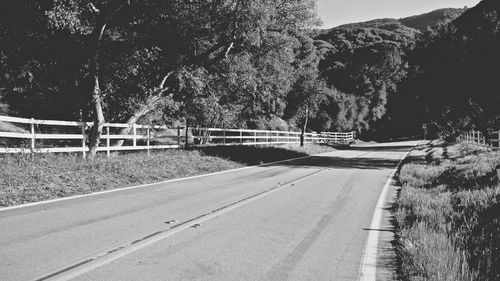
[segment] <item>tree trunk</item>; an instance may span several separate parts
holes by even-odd
[[[94,86],[92,95],[92,99],[94,108],[93,113],[93,121],[94,123],[90,133],[89,146],[89,153],[92,159],[94,158],[97,152],[102,132],[103,126],[105,122],[102,107],[102,102],[101,91],[99,81],[99,61],[101,48],[100,44],[103,38],[104,33],[106,28],[106,22],[101,22],[93,29],[93,34],[95,38],[94,45],[94,50],[93,54],[90,59],[90,72],[94,79]]]
[[[93,116],[93,120],[94,124],[90,132],[89,151],[92,158],[96,155],[102,133],[102,131],[105,121],[102,108],[101,99],[101,92],[99,82],[99,77],[96,75],[94,78],[93,102],[94,107]]]
[[[303,126],[301,129],[300,144],[301,147],[305,146],[304,145],[305,132],[307,128],[308,123],[309,113],[308,107],[306,107],[306,114]]]
[[[182,66],[187,65],[197,64],[208,58],[212,54],[224,47],[223,51],[217,56],[206,64],[210,65],[227,57],[229,53],[234,46],[234,42],[230,41],[228,42],[221,42],[215,45],[202,54],[193,57],[187,61],[182,64],[176,66],[165,75],[163,77],[159,85],[155,90],[155,94],[150,97],[146,101],[139,109],[135,111],[132,115],[127,121],[128,127],[124,128],[120,131],[120,135],[129,135],[133,125],[142,117],[154,110],[165,94],[169,89],[166,85],[168,80],[172,77],[172,75],[178,71]],[[125,140],[120,140],[115,143],[115,146],[122,146]]]
[[[130,134],[130,132],[134,124],[142,117],[154,110],[163,97],[163,91],[149,98],[148,98],[146,102],[136,111],[134,113],[127,121],[126,124],[127,122],[128,127],[121,129],[119,133],[121,135],[126,135]],[[124,140],[120,140],[115,143],[115,146],[122,146],[124,142]]]
[[[190,121],[186,120],[185,133],[185,149],[188,149],[189,147],[189,122]]]

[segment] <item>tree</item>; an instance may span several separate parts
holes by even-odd
[[[10,80],[9,89],[17,89],[20,81],[27,90],[21,100],[25,101],[37,95],[46,101],[51,88],[61,95],[66,89],[77,89],[74,96],[67,99],[79,100],[79,105],[68,111],[75,116],[81,111],[84,119],[89,111],[94,120],[90,142],[91,153],[95,154],[105,119],[116,121],[126,120],[129,125],[121,133],[128,134],[131,126],[144,116],[154,111],[161,112],[169,108],[188,110],[183,115],[192,119],[193,107],[185,106],[193,96],[183,94],[189,89],[186,77],[190,76],[202,79],[199,94],[192,101],[202,104],[200,97],[205,95],[204,100],[219,108],[234,109],[231,103],[236,100],[214,91],[214,81],[223,80],[223,73],[218,73],[229,61],[247,56],[254,66],[263,65],[271,66],[274,55],[280,55],[274,62],[285,66],[289,56],[281,54],[277,48],[278,44],[293,39],[292,33],[310,28],[316,21],[314,1],[309,0],[257,1],[230,0],[156,1],[101,0],[92,2],[77,0],[27,1],[21,0],[2,4],[11,14],[1,28],[2,41],[11,40],[8,48],[1,47],[2,56],[7,58],[12,75],[5,79]],[[263,92],[269,94],[283,81],[265,82],[267,77],[259,72],[256,77]],[[31,42],[31,47],[45,42],[47,47],[40,50],[24,48],[21,53],[16,42]],[[270,109],[263,110],[280,115],[278,99],[272,98]],[[24,14],[29,15],[21,26],[15,22],[15,16]],[[47,86],[48,77],[57,83],[57,87]],[[70,59],[66,69],[59,68],[60,63]],[[24,73],[27,82],[22,82],[18,73]],[[279,95],[286,95],[286,85]],[[54,52],[57,56],[46,56]]]
[[[321,57],[319,68],[323,79],[327,82],[328,87],[334,89],[330,98],[331,102],[337,101],[338,105],[324,106],[325,110],[331,109],[337,112],[345,112],[339,106],[348,103],[356,108],[355,113],[349,115],[349,122],[344,118],[339,118],[344,125],[353,122],[351,129],[355,129],[359,132],[367,131],[385,116],[390,98],[396,94],[397,85],[406,75],[407,70],[406,53],[413,48],[419,31],[406,27],[400,23],[396,23],[391,28],[387,23],[367,22],[366,25],[374,24],[373,27],[362,28],[354,26],[350,26],[336,28],[320,35],[316,41]],[[352,98],[345,96],[353,94]],[[356,102],[352,105],[353,98]]]
[[[302,35],[298,37],[299,43],[295,51],[295,77],[293,86],[287,97],[287,103],[285,116],[298,126],[301,130],[300,145],[304,146],[304,135],[308,128],[310,118],[314,118],[318,112],[320,104],[326,99],[328,89],[325,82],[320,80],[318,68],[319,60],[318,52],[311,37]]]

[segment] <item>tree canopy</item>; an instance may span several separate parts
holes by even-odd
[[[162,1],[158,0],[0,0],[0,98],[9,105],[10,114],[40,118],[94,120],[92,138],[97,146],[102,124],[106,121],[134,123],[151,121],[194,126],[239,127],[270,129],[356,130],[366,136],[386,136],[409,135],[417,133],[422,123],[430,122],[443,132],[456,132],[474,127],[484,130],[498,125],[498,54],[498,5],[494,0],[484,1],[473,9],[446,9],[403,19],[383,19],[346,25],[329,30],[317,31],[316,0],[189,0]],[[121,133],[127,134],[131,128],[125,128]]]

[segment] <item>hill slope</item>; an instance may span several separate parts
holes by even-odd
[[[399,22],[404,25],[424,32],[429,28],[432,28],[440,24],[449,22],[454,20],[462,15],[467,9],[466,8],[460,9],[449,8],[445,9],[441,9],[430,12],[425,14],[404,18],[400,19]]]
[[[333,29],[342,28],[375,28],[384,30],[393,31],[406,27],[424,32],[429,28],[432,28],[442,23],[453,21],[465,12],[466,8],[461,9],[459,8],[447,8],[436,10],[424,14],[398,19],[388,18],[371,20],[364,22],[345,24]]]
[[[316,39],[315,44],[320,56],[320,74],[327,84],[345,95],[338,95],[336,104],[349,104],[348,108],[357,107],[353,118],[363,125],[363,131],[367,128],[374,128],[380,132],[385,125],[387,131],[400,132],[405,135],[418,131],[420,127],[418,113],[414,106],[415,100],[404,96],[398,97],[398,106],[391,106],[395,99],[398,85],[405,77],[409,68],[406,55],[413,50],[425,31],[440,24],[452,21],[461,15],[466,9],[440,9],[425,14],[399,19],[378,19],[365,22],[348,24],[320,32]],[[412,120],[399,124],[386,126],[381,118],[392,119],[390,116],[396,116],[395,120]],[[377,123],[382,127],[376,129]],[[398,107],[405,109],[397,111]]]
[[[404,48],[412,48],[417,35],[422,33],[431,28],[435,27],[440,24],[450,22],[461,16],[467,9],[446,8],[433,11],[428,13],[399,19],[386,18],[357,23],[346,24],[331,29],[327,29],[320,31],[316,39],[318,40],[317,45],[322,53],[332,51],[336,52],[343,49],[347,45],[349,49],[360,47],[379,42],[392,42]]]

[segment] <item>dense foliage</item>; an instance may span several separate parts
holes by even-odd
[[[444,9],[404,19],[384,19],[345,25],[329,30],[313,31],[318,24],[314,0],[249,1],[239,0],[146,1],[128,0],[83,1],[79,0],[0,0],[0,97],[9,107],[10,114],[28,117],[76,120],[93,118],[96,124],[93,137],[99,139],[99,125],[105,121],[134,123],[139,122],[157,122],[197,126],[242,127],[271,129],[356,130],[366,137],[394,137],[420,134],[422,122],[434,124],[434,128],[452,137],[462,130],[474,127],[486,131],[498,124],[498,51],[498,2],[486,0],[473,9]]]
[[[107,0],[91,2],[74,0],[31,1],[2,1],[1,6],[1,55],[3,91],[12,111],[24,115],[46,118],[76,118],[83,111],[83,119],[92,115],[93,92],[98,85],[106,121],[125,121],[133,116],[141,117],[156,110],[170,119],[186,118],[199,125],[224,126],[247,122],[259,123],[260,119],[268,120],[283,114],[287,94],[307,67],[314,68],[314,47],[310,38],[304,33],[317,23],[314,1],[309,0],[261,1],[131,1]]]
[[[493,0],[485,0],[449,25],[441,27],[438,31],[427,34],[413,54],[411,60],[415,66],[415,73],[410,77],[409,82],[425,114],[425,118],[434,124],[440,131],[452,139],[463,130],[478,129],[487,134],[489,129],[497,129],[500,124],[500,79],[500,68],[500,52],[500,2]]]
[[[317,38],[316,44],[322,57],[319,68],[322,76],[329,86],[335,87],[339,93],[336,100],[329,106],[337,109],[347,106],[347,110],[337,110],[338,116],[330,114],[337,129],[349,129],[354,128],[363,133],[364,136],[373,138],[407,136],[420,133],[420,126],[425,121],[421,113],[416,107],[416,93],[408,91],[407,73],[413,68],[407,61],[417,44],[423,37],[423,31],[432,29],[451,21],[459,16],[465,9],[441,9],[426,14],[400,19],[379,19],[366,22],[349,24],[322,32]]]

